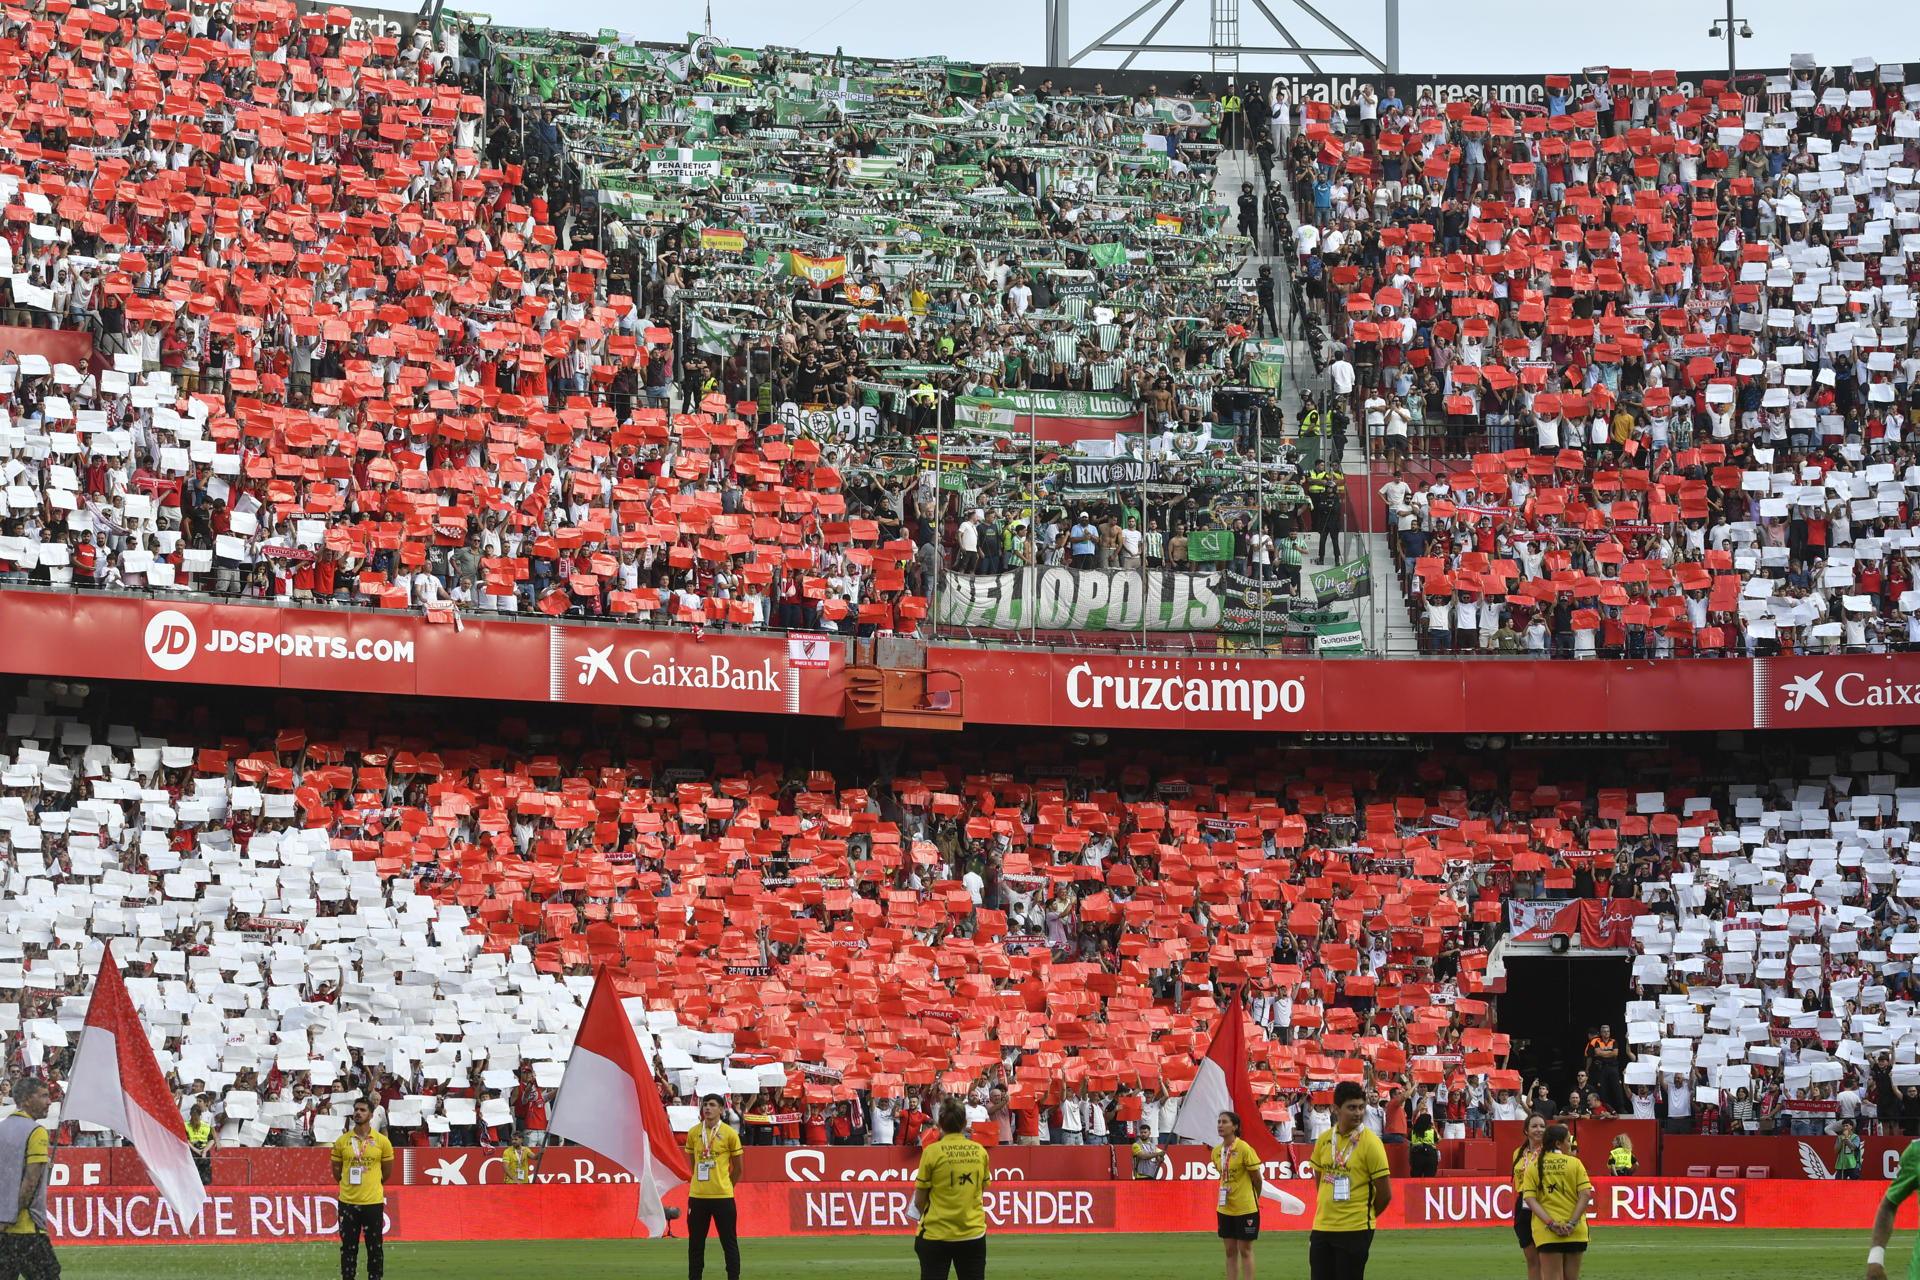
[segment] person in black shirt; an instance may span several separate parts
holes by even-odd
[[[1258,197],[1251,182],[1243,182],[1241,192],[1238,198],[1239,226],[1241,234],[1248,236],[1258,242]]]
[[[1263,334],[1270,331],[1277,335],[1279,330],[1275,308],[1275,286],[1270,265],[1261,265],[1255,284],[1255,289],[1260,311],[1256,332]]]

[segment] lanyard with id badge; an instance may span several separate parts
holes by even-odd
[[[713,1156],[713,1144],[717,1136],[717,1127],[710,1130],[703,1124],[700,1129],[701,1137],[700,1141],[702,1158],[696,1162],[696,1180],[700,1182],[712,1182],[716,1164]]]
[[[1346,1203],[1352,1200],[1351,1178],[1347,1168],[1348,1162],[1358,1144],[1363,1129],[1357,1128],[1343,1151],[1336,1150],[1339,1140],[1337,1132],[1333,1135],[1329,1145],[1332,1158],[1332,1171],[1330,1175],[1331,1201],[1335,1203]]]
[[[353,1160],[348,1169],[348,1186],[357,1188],[363,1184],[364,1174],[364,1149],[358,1136],[348,1135],[353,1154]],[[368,1145],[373,1145],[370,1138]]]

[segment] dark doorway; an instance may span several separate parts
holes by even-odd
[[[1498,1005],[1500,1030],[1511,1037],[1510,1067],[1518,1071],[1525,1086],[1539,1079],[1548,1085],[1556,1099],[1564,1098],[1583,1068],[1587,1038],[1602,1024],[1609,1024],[1615,1039],[1625,1046],[1625,1006],[1632,991],[1630,958],[1623,956],[1547,956],[1508,956],[1506,986]]]

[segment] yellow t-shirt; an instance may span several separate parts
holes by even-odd
[[[1541,1153],[1523,1144],[1514,1150],[1512,1160],[1512,1185],[1517,1202],[1521,1202],[1526,1192],[1526,1185]]]
[[[1363,1124],[1351,1135],[1341,1136],[1336,1128],[1323,1133],[1315,1143],[1310,1164],[1318,1175],[1317,1202],[1312,1226],[1313,1230],[1341,1232],[1369,1230],[1375,1228],[1374,1182],[1390,1174],[1383,1141]],[[1336,1200],[1335,1178],[1340,1175],[1347,1177],[1346,1200]]]
[[[383,1175],[384,1164],[393,1159],[393,1148],[387,1136],[375,1130],[364,1140],[350,1130],[337,1138],[332,1148],[332,1157],[341,1167],[338,1197],[342,1203],[357,1205],[384,1204]],[[359,1181],[355,1183],[354,1172],[359,1169]]]
[[[741,1153],[742,1145],[737,1133],[731,1126],[721,1121],[709,1138],[703,1125],[697,1123],[687,1136],[685,1148],[693,1176],[689,1183],[689,1198],[731,1199],[734,1194],[731,1167],[731,1159]]]
[[[1223,1143],[1212,1148],[1211,1161],[1218,1175],[1219,1185],[1224,1194],[1218,1201],[1217,1213],[1229,1216],[1244,1216],[1258,1213],[1258,1198],[1253,1186],[1253,1174],[1258,1171],[1260,1162],[1252,1147],[1244,1139],[1236,1138],[1230,1151]]]
[[[530,1183],[533,1164],[532,1152],[524,1148],[507,1147],[502,1153],[501,1157],[505,1182],[512,1184]]]
[[[1572,1219],[1581,1191],[1590,1186],[1590,1178],[1583,1164],[1577,1157],[1558,1152],[1545,1153],[1528,1176],[1525,1191],[1554,1222],[1566,1223]],[[1587,1218],[1584,1212],[1569,1235],[1556,1236],[1537,1213],[1533,1219],[1532,1230],[1535,1245],[1587,1242],[1589,1238]]]
[[[49,1131],[44,1127],[37,1125],[28,1138],[25,1161],[27,1167],[50,1164]],[[30,1209],[20,1210],[17,1216],[5,1230],[5,1234],[38,1234],[39,1230],[32,1218]],[[16,1111],[13,1115],[26,1115],[25,1111]]]
[[[916,1178],[916,1187],[929,1191],[929,1200],[919,1234],[934,1241],[965,1241],[985,1236],[986,1230],[983,1196],[990,1174],[988,1149],[959,1134],[946,1134],[923,1149]]]

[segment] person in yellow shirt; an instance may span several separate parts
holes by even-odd
[[[921,1221],[914,1245],[922,1280],[947,1280],[950,1268],[958,1280],[984,1280],[986,1256],[986,1221],[983,1197],[990,1174],[988,1149],[966,1137],[968,1126],[964,1105],[955,1097],[942,1101],[936,1117],[941,1136],[923,1149],[915,1181],[913,1214]]]
[[[1310,1280],[1363,1280],[1375,1224],[1392,1200],[1389,1167],[1384,1144],[1364,1123],[1367,1109],[1365,1088],[1355,1081],[1341,1081],[1333,1091],[1335,1127],[1319,1136],[1310,1159],[1318,1197],[1309,1242]]]
[[[331,1154],[332,1171],[338,1185],[342,1280],[354,1280],[361,1238],[365,1239],[368,1280],[380,1280],[383,1275],[384,1185],[393,1175],[394,1153],[388,1137],[372,1128],[373,1103],[365,1097],[354,1102],[354,1127],[334,1142]]]
[[[1533,1216],[1532,1229],[1540,1263],[1540,1280],[1578,1280],[1589,1237],[1586,1212],[1592,1197],[1592,1184],[1581,1160],[1565,1152],[1569,1131],[1565,1125],[1553,1124],[1544,1133],[1542,1154],[1526,1178],[1525,1201]]]
[[[502,1153],[503,1179],[507,1184],[522,1185],[531,1183],[534,1164],[532,1154],[525,1146],[523,1134],[517,1130],[510,1135],[509,1145]]]
[[[728,1280],[739,1280],[740,1267],[734,1187],[743,1166],[742,1145],[737,1132],[724,1121],[724,1102],[719,1094],[708,1094],[702,1098],[700,1123],[688,1132],[685,1147],[693,1177],[688,1187],[688,1256],[689,1280],[701,1280],[704,1268],[706,1238],[710,1224],[720,1239]]]
[[[1543,1152],[1547,1120],[1535,1112],[1525,1122],[1525,1142],[1514,1150],[1511,1163],[1514,1200],[1514,1230],[1526,1261],[1528,1280],[1540,1280],[1540,1263],[1533,1236],[1533,1215],[1525,1200],[1527,1183]]]
[[[1217,1117],[1217,1132],[1221,1142],[1212,1150],[1211,1160],[1218,1177],[1217,1234],[1224,1241],[1227,1280],[1254,1280],[1254,1244],[1259,1234],[1260,1161],[1250,1144],[1240,1137],[1242,1124],[1239,1114],[1226,1110]]]
[[[8,1280],[20,1276],[56,1280],[61,1271],[47,1231],[47,1190],[51,1165],[50,1133],[41,1123],[51,1106],[48,1084],[35,1077],[22,1077],[13,1088],[15,1108],[0,1124],[0,1202],[17,1211],[0,1237],[0,1252]]]

